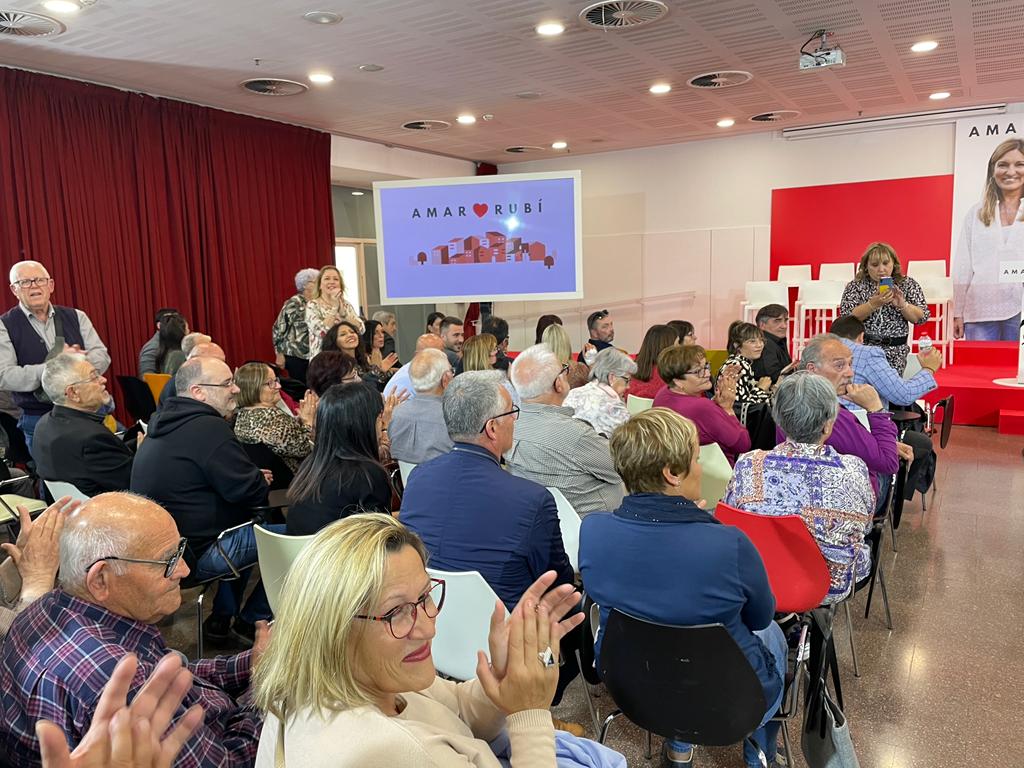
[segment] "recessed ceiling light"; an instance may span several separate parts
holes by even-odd
[[[930,94],[929,99],[934,100],[943,100],[950,97],[951,94],[948,92],[937,92]]]
[[[466,125],[474,124],[476,121],[476,117],[471,114],[462,114],[456,117],[457,122],[461,124]]]
[[[919,53],[934,51],[940,45],[935,41],[927,40],[929,41],[921,41],[914,44],[911,47],[912,52]]]
[[[542,36],[555,36],[563,33],[565,28],[564,25],[559,22],[545,22],[536,26],[535,31]]]
[[[365,192],[356,190],[357,191],[351,191],[351,195],[356,196],[361,196],[365,195]]]
[[[551,148],[557,150],[561,150],[566,149],[568,145],[566,141],[556,141],[552,143]]]
[[[72,14],[76,13],[82,9],[82,3],[77,0],[47,0],[42,4],[45,9],[54,13],[63,14]]]
[[[358,67],[359,70],[365,72],[370,72],[372,73],[381,71],[385,68],[383,66],[375,64],[363,64]]]
[[[317,84],[327,84],[333,82],[334,78],[332,75],[326,72],[318,71],[309,73],[308,78],[310,82]]]
[[[716,125],[721,128],[726,128],[731,127],[735,124],[735,120],[731,118],[725,118],[717,121]]]
[[[649,92],[657,95],[661,95],[669,93],[672,89],[670,84],[664,83],[658,83],[653,85],[649,88]]]
[[[327,25],[340,23],[343,19],[342,15],[329,11],[311,11],[304,14],[303,18],[308,21],[315,24]]]
[[[515,94],[515,97],[520,99],[527,100],[533,100],[541,98],[542,94],[540,92],[532,91],[523,91]]]

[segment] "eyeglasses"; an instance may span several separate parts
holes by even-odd
[[[564,375],[568,375],[570,368],[569,364],[562,364],[562,367],[559,373],[553,381],[552,386],[556,385],[558,380]]]
[[[710,371],[711,368],[710,364],[706,362],[702,367],[695,369],[684,371],[684,375],[693,375],[697,376],[701,375],[706,372]]]
[[[270,388],[278,388],[282,385],[279,377],[274,377],[264,382],[263,386]]]
[[[612,374],[621,380],[628,386],[631,382],[633,376],[621,374]]]
[[[367,615],[356,615],[357,619],[383,622],[387,624],[389,631],[395,639],[403,639],[409,636],[413,630],[418,616],[418,609],[422,608],[425,614],[430,618],[435,618],[443,607],[445,596],[445,581],[441,579],[431,579],[429,589],[416,601],[402,604],[379,616]]]
[[[89,384],[97,382],[101,378],[101,374],[94,369],[92,373],[87,379],[73,382],[67,386],[75,386],[83,384]]]
[[[20,288],[42,287],[49,283],[53,279],[48,277],[40,277],[38,278],[33,278],[17,280],[11,283],[12,287],[16,286]]]
[[[484,433],[489,422],[509,415],[513,416],[513,421],[518,419],[520,412],[520,408],[517,406],[513,406],[511,410],[496,415],[487,419],[483,427],[481,428],[480,433]]]
[[[232,387],[235,383],[235,379],[233,377],[222,383],[198,383],[193,386],[211,387],[224,388],[228,388]]]
[[[139,559],[115,556],[110,556],[99,558],[91,563],[87,568],[86,573],[90,568],[97,563],[107,561],[116,561],[140,564],[159,565],[164,565],[164,578],[170,578],[175,570],[177,565],[182,558],[187,545],[187,539],[183,537],[179,540],[176,552],[169,558],[165,560],[157,560]]]

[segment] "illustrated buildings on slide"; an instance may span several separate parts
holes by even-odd
[[[420,251],[414,259],[420,264],[446,265],[513,262],[541,262],[549,269],[554,265],[556,256],[554,251],[549,253],[546,244],[541,241],[525,242],[519,237],[509,237],[504,233],[496,231],[487,231],[482,237],[474,236],[452,238],[448,243],[434,246],[429,255],[424,251]]]

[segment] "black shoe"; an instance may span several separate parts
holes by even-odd
[[[255,625],[239,618],[235,618],[231,631],[234,636],[239,640],[251,646],[255,641]]]
[[[210,615],[203,623],[203,633],[205,638],[217,641],[223,641],[229,638],[231,618],[227,616]]]

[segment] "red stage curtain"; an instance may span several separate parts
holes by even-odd
[[[332,263],[334,238],[330,183],[330,136],[321,132],[164,99],[0,67],[0,248],[5,272],[17,260],[34,259],[46,265],[56,282],[54,302],[80,308],[88,314],[112,353],[112,374],[136,374],[138,348],[153,334],[153,312],[162,305],[181,308],[193,329],[205,331],[224,347],[232,366],[251,358],[273,360],[270,331],[281,303],[294,292],[293,275],[298,269]]]

